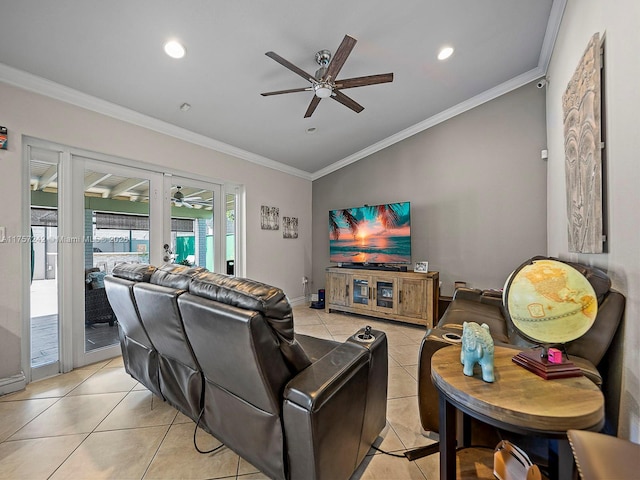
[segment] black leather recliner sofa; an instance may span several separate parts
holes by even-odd
[[[136,264],[121,264],[104,280],[109,300],[118,319],[124,364],[127,372],[154,393],[194,420],[204,429],[270,477],[277,479],[348,479],[359,465],[385,425],[388,363],[386,335],[382,332],[373,330],[373,339],[362,339],[362,329],[343,343],[294,334],[292,309],[282,290],[255,281],[209,272],[203,269],[169,264],[158,267]]]

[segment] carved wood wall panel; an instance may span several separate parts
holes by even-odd
[[[598,32],[592,37],[582,58],[563,96],[566,188],[568,224],[568,247],[570,252],[587,253],[603,253],[602,182],[601,125],[600,41]]]

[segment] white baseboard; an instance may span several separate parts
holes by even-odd
[[[288,299],[291,306],[295,306],[306,305],[308,306],[308,301],[305,296],[299,296],[301,297],[291,298]]]
[[[0,379],[0,396],[22,390],[26,387],[26,378],[23,372],[20,372],[20,374],[13,375],[13,376]]]

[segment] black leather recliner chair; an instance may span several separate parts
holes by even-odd
[[[125,369],[135,378],[195,421],[227,446],[273,479],[348,479],[359,465],[386,423],[387,369],[387,342],[385,333],[373,330],[373,339],[362,339],[362,329],[343,343],[294,334],[291,306],[282,290],[259,282],[177,265],[164,265],[158,268],[133,264],[121,264],[105,280],[108,296],[119,320]]]

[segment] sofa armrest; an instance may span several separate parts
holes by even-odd
[[[370,354],[369,350],[357,344],[347,342],[340,345],[301,372],[288,383],[284,392],[283,416],[291,479],[322,479],[349,478],[353,472],[361,446],[360,441],[365,415],[369,374]]]
[[[452,329],[436,327],[428,330],[422,341],[419,352],[418,383],[418,402],[421,425],[424,430],[428,431],[439,432],[439,394],[431,379],[431,358],[436,351],[444,347],[460,343],[462,331],[456,331]]]
[[[348,343],[343,343],[303,371],[291,380],[285,388],[284,399],[310,411],[317,411],[328,401],[347,383],[351,380],[354,372],[368,361],[368,352],[360,346]]]

